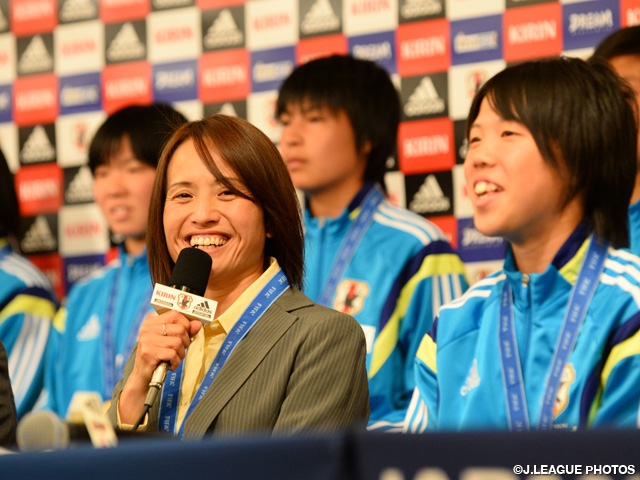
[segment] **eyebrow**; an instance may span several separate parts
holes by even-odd
[[[192,185],[192,182],[184,181],[180,181],[182,182],[175,182],[169,185],[167,185],[167,191],[174,188],[190,186]]]
[[[312,103],[308,102],[310,103],[301,104],[300,109],[302,113],[308,113],[314,111],[319,111],[324,110],[329,108],[326,105],[315,102]]]
[[[132,156],[116,160],[112,159],[102,162],[96,166],[96,169],[102,167],[108,167],[115,164],[127,164],[132,162],[145,163],[147,163],[135,156],[135,154]]]

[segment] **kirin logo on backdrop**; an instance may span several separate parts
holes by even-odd
[[[505,26],[504,55],[506,61],[511,62],[536,57],[557,55],[562,52],[562,13],[560,4],[554,3],[507,10],[504,15],[503,20]]]
[[[199,85],[200,99],[205,103],[212,103],[230,100],[243,99],[247,97],[250,91],[249,62],[249,52],[244,49],[231,49],[205,53],[199,58]]]
[[[41,213],[52,213],[58,211],[62,204],[62,189],[63,179],[62,171],[56,163],[46,163],[44,164],[23,166],[16,174],[16,188],[20,206],[20,214],[26,216]]]
[[[453,132],[453,125],[452,120],[446,117],[421,120],[409,122],[401,122],[399,130],[399,160],[400,170],[406,174],[410,174],[450,170],[455,163]]]
[[[436,72],[446,71],[451,64],[449,22],[445,19],[432,20],[401,25],[396,31],[398,71],[402,76],[408,76]]]
[[[57,12],[55,6],[55,0],[11,0],[10,5],[11,12],[10,17],[12,21],[11,26],[12,32],[19,37],[45,32],[52,32],[57,23]]]

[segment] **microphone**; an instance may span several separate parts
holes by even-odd
[[[29,412],[19,423],[17,431],[17,443],[21,450],[26,451],[53,450],[66,448],[79,441],[84,442],[90,441],[93,446],[99,448],[117,446],[117,440],[115,432],[108,418],[103,412],[101,396],[96,392],[76,391],[72,397],[67,414],[66,422],[52,411]]]
[[[168,310],[178,311],[191,320],[198,320],[204,323],[212,322],[218,302],[203,297],[208,283],[212,265],[212,260],[209,254],[197,248],[185,248],[180,252],[168,282],[169,286],[159,284],[155,285],[151,303],[158,313],[162,313]],[[156,367],[149,384],[150,388],[145,401],[145,406],[150,408],[155,401],[156,397],[164,382],[170,366],[169,362],[162,362]]]
[[[176,438],[163,432],[143,433],[125,430],[114,430],[112,426],[105,424],[100,418],[98,421],[88,420],[82,423],[61,419],[55,412],[48,410],[27,413],[18,424],[16,435],[17,444],[21,452],[51,451],[90,445],[95,448],[108,447],[114,447],[118,445],[118,440],[125,442],[131,440],[166,438]],[[108,444],[104,443],[108,440]]]
[[[84,424],[70,423],[64,421],[56,414],[52,411],[46,410],[26,414],[19,423],[17,429],[17,444],[21,451],[37,451],[65,449],[78,443],[86,443],[90,441],[90,436],[87,428]]]

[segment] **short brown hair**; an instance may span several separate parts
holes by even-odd
[[[271,140],[255,126],[240,118],[218,114],[199,120],[186,123],[176,130],[166,143],[159,162],[150,205],[147,241],[149,262],[152,280],[158,283],[167,283],[174,265],[167,248],[163,220],[167,189],[167,172],[169,163],[178,147],[188,140],[192,140],[199,157],[216,179],[236,194],[249,199],[263,210],[265,229],[272,236],[265,240],[265,267],[270,256],[277,259],[290,284],[302,290],[303,266],[303,233],[299,202],[288,171],[279,152]],[[214,160],[212,152],[220,156],[234,171],[246,190],[240,192],[238,187],[221,173]]]

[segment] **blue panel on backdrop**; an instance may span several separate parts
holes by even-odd
[[[77,256],[64,258],[64,273],[65,291],[68,292],[70,287],[79,280],[85,277],[94,271],[102,267],[105,263],[105,254],[99,254],[97,255]]]
[[[273,90],[278,90],[283,81],[289,76],[295,66],[295,51],[293,46],[275,49],[251,52],[251,74],[252,92],[263,92]]]
[[[169,103],[197,99],[197,60],[190,60],[153,66],[153,90],[154,100]]]
[[[594,1],[563,5],[563,38],[564,42],[563,51],[590,48],[596,45],[605,37],[614,31],[620,28],[620,3],[609,0],[598,0]]]
[[[451,40],[452,64],[456,65],[503,59],[502,15],[494,15],[451,22]]]
[[[0,123],[5,122],[10,122],[12,119],[12,89],[11,85],[0,85]]]
[[[61,77],[59,81],[60,95],[60,113],[64,115],[67,114],[77,113],[100,110],[102,108],[100,72],[67,77]]]
[[[348,45],[349,51],[354,57],[374,61],[384,68],[391,74],[397,73],[396,61],[395,32],[390,31],[378,33],[351,37],[348,40]]]
[[[468,262],[499,260],[504,258],[506,251],[506,241],[500,237],[487,237],[480,233],[475,227],[473,223],[473,218],[462,218],[458,220],[458,251],[463,261]]]

